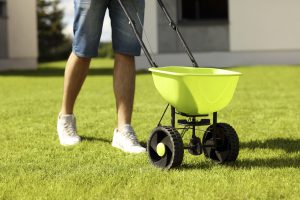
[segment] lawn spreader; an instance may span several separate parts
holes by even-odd
[[[183,162],[184,149],[187,149],[190,154],[195,155],[200,155],[203,153],[208,158],[219,164],[235,161],[237,159],[239,151],[239,141],[237,133],[232,126],[226,123],[219,123],[217,120],[217,112],[227,106],[232,98],[239,78],[242,73],[216,68],[200,68],[197,63],[181,34],[177,26],[172,19],[161,0],[157,0],[171,27],[177,34],[185,49],[194,67],[182,66],[172,66],[160,67],[154,62],[145,45],[140,34],[138,33],[135,22],[130,15],[122,0],[117,0],[125,13],[148,60],[151,66],[149,69],[152,73],[154,83],[157,90],[163,98],[168,104],[161,117],[156,128],[152,132],[147,143],[147,151],[150,162],[155,166],[161,168],[168,169],[179,166]],[[161,124],[162,120],[170,106],[171,114],[171,124],[167,126]],[[202,140],[196,136],[196,128],[200,126],[208,126],[203,135]],[[182,138],[188,130],[191,130],[192,134],[189,144],[184,146]],[[176,121],[176,115],[183,117]],[[176,123],[181,127],[176,127]]]

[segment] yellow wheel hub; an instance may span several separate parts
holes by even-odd
[[[165,155],[165,150],[166,152],[165,145],[163,143],[159,143],[156,148],[156,151],[158,155],[162,157],[163,156]]]

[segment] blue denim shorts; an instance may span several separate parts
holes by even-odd
[[[109,15],[111,20],[113,49],[116,52],[128,55],[136,56],[140,55],[141,47],[131,27],[127,18],[117,0],[74,0],[75,16],[73,27],[74,36],[73,45],[73,51],[77,56],[90,58],[98,56],[98,51],[104,18],[106,10],[109,9]],[[122,0],[129,13],[136,23],[137,28],[140,35],[142,34],[144,15],[145,0]]]

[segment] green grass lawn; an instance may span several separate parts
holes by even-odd
[[[38,71],[0,73],[0,199],[197,199],[300,199],[300,71],[300,67],[290,66],[273,66],[239,67],[233,69],[243,73],[232,101],[229,106],[219,113],[219,121],[230,123],[237,130],[240,140],[240,154],[236,163],[228,165],[216,165],[202,156],[194,156],[185,152],[184,161],[180,168],[168,171],[155,168],[148,163],[147,155],[129,155],[111,147],[110,143],[116,122],[115,107],[112,85],[112,60],[95,60],[92,68],[78,99],[75,110],[79,132],[84,139],[81,144],[73,147],[61,147],[56,134],[56,119],[60,106],[63,82],[64,62],[47,63],[41,64]],[[159,95],[154,87],[150,73],[139,73],[137,77],[137,85],[133,120],[133,124],[141,141],[145,143],[151,131],[155,127],[166,104]],[[168,117],[163,124],[169,125]],[[185,143],[189,139],[186,134]]]

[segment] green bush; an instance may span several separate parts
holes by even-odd
[[[114,53],[113,49],[112,44],[111,42],[108,42],[104,43],[100,43],[99,50],[98,48],[98,53],[99,57],[104,58],[114,58]]]
[[[64,9],[59,8],[60,0],[38,0],[37,3],[38,30],[38,38],[39,44],[38,42],[39,52],[39,61],[49,61],[65,59],[68,57],[71,51],[71,40],[63,34],[64,25],[62,21],[64,14]]]

